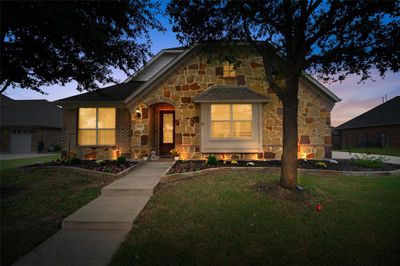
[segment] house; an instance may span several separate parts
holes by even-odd
[[[397,96],[358,116],[342,124],[335,128],[337,136],[337,148],[360,147],[400,147],[400,96]]]
[[[57,101],[63,108],[64,115],[62,141],[64,149],[84,158],[108,158],[122,155],[132,158],[140,158],[154,150],[159,155],[169,155],[170,149],[177,149],[180,153],[181,159],[201,159],[212,153],[223,159],[280,159],[282,152],[282,104],[265,81],[262,59],[247,44],[240,47],[241,54],[235,56],[238,63],[231,64],[217,59],[211,54],[205,55],[195,46],[188,48],[175,48],[162,50],[138,72],[121,84],[74,96]],[[330,112],[339,98],[310,76],[305,74],[301,77],[299,93],[299,152],[299,157],[310,158],[331,158]]]
[[[0,97],[1,102],[0,117],[0,152],[20,153],[43,152],[52,151],[60,149],[60,144],[62,121],[62,109],[46,100],[14,100],[2,94]]]

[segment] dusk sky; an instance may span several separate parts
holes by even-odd
[[[350,76],[342,83],[323,84],[343,100],[335,105],[332,114],[332,125],[336,126],[382,103],[382,97],[386,95],[388,100],[396,96],[400,96],[400,74],[389,72],[383,80],[377,73],[372,78],[376,81],[369,80],[363,83],[358,84],[359,76]],[[58,86],[58,85],[42,88],[49,95],[43,95],[31,90],[26,90],[18,88],[10,88],[3,94],[14,99],[45,99],[52,101],[62,98],[72,96],[80,93],[76,89],[76,83],[72,82],[64,86]],[[155,54],[165,48],[180,46],[180,45],[171,29],[167,18],[161,16],[159,19],[167,29],[166,33],[154,32],[151,33],[152,45],[152,52]],[[123,82],[127,77],[122,71],[114,71],[114,77]]]

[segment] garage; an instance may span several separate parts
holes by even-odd
[[[10,147],[11,153],[31,153],[32,151],[32,130],[25,130],[19,129],[21,130],[12,130]]]

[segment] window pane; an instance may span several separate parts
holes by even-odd
[[[96,128],[96,108],[79,108],[79,128]]]
[[[78,133],[78,145],[96,145],[96,130],[79,130]]]
[[[233,122],[233,137],[251,137],[252,135],[252,122],[250,121],[241,121],[239,122]]]
[[[169,143],[173,143],[173,125],[174,127],[173,114],[171,113],[167,114],[163,114],[163,143],[165,144]]]
[[[98,133],[98,145],[115,145],[115,130],[99,130]]]
[[[225,138],[230,137],[230,122],[211,122],[211,136],[214,138]]]
[[[98,128],[115,128],[116,120],[116,109],[114,108],[99,108],[98,111]]]
[[[236,75],[235,71],[234,64],[230,64],[229,62],[225,62],[223,68],[223,76],[226,77],[235,77]]]
[[[233,115],[233,120],[252,120],[252,105],[250,104],[234,104],[232,105]]]
[[[221,120],[230,120],[230,105],[228,104],[212,104],[211,107],[211,119],[212,121]]]

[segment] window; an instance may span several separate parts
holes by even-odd
[[[211,138],[248,138],[252,137],[252,104],[211,104]]]
[[[79,108],[78,135],[78,145],[115,145],[115,136],[116,114],[116,108]]]
[[[228,62],[224,62],[223,69],[223,77],[234,78],[236,77],[236,73],[235,69],[234,64],[232,64]]]

